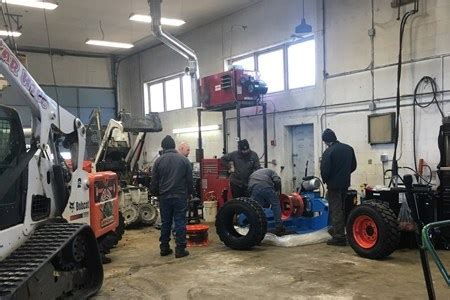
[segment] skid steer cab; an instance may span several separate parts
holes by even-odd
[[[88,174],[78,166],[83,160],[85,149],[85,128],[81,120],[60,106],[44,92],[20,62],[4,41],[0,39],[0,72],[8,83],[8,89],[14,90],[13,94],[22,99],[30,110],[32,126],[27,150],[24,131],[17,112],[11,108],[0,106],[0,287],[0,299],[59,299],[69,297],[73,299],[85,299],[93,295],[100,289],[103,279],[103,270],[97,242],[90,226],[79,222],[69,223],[61,216],[69,203],[82,203],[89,199]],[[69,172],[59,150],[58,144],[60,139],[65,139],[65,149],[69,149],[74,161],[73,172]]]
[[[94,294],[101,288],[103,273],[98,247],[91,229],[85,224],[70,224],[60,217],[70,198],[67,184],[71,179],[67,177],[61,165],[55,164],[47,151],[39,150],[33,140],[27,151],[24,133],[18,114],[14,109],[0,105],[0,181],[2,185],[0,193],[0,299],[51,299],[68,296],[76,298],[86,298]],[[84,189],[80,181],[80,186],[71,186],[71,190]],[[40,176],[40,168],[45,168],[44,177]],[[73,182],[79,183],[76,174]]]

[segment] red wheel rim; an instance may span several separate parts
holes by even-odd
[[[293,210],[293,205],[291,197],[285,194],[280,194],[279,197],[281,209],[281,216],[282,220],[285,220],[292,216]]]
[[[370,217],[366,215],[361,215],[356,218],[353,224],[353,235],[354,239],[359,246],[365,249],[369,249],[375,246],[377,242],[378,238],[378,229],[376,224],[374,220]]]

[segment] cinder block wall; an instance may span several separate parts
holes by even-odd
[[[292,148],[287,126],[309,123],[314,123],[316,172],[318,176],[318,164],[323,148],[320,138],[322,128],[329,127],[335,130],[340,140],[354,146],[359,165],[352,178],[353,187],[359,187],[361,183],[382,184],[382,168],[379,155],[386,153],[392,159],[393,145],[370,146],[367,141],[367,115],[394,111],[396,88],[396,65],[398,50],[398,39],[400,22],[396,20],[397,10],[390,7],[390,1],[380,0],[327,0],[321,1],[305,0],[305,13],[307,21],[313,26],[316,43],[316,86],[270,95],[265,98],[275,103],[276,113],[268,117],[269,141],[276,135],[277,146],[269,146],[269,160],[275,159],[278,164],[270,166],[278,171],[284,166],[282,176],[286,190],[292,189]],[[195,50],[199,57],[201,77],[223,71],[224,60],[230,57],[260,49],[289,39],[301,17],[301,2],[297,0],[262,0],[248,8],[182,35],[180,39]],[[405,61],[401,86],[402,104],[412,104],[411,95],[418,80],[425,74],[435,78],[440,90],[450,89],[450,2],[445,0],[420,1],[420,12],[410,19],[405,30],[403,56]],[[119,72],[119,106],[136,114],[143,114],[143,83],[155,79],[182,71],[185,65],[184,59],[165,46],[161,45],[128,58],[121,65]],[[420,111],[417,118],[417,134],[419,138],[417,156],[425,159],[435,171],[439,156],[437,145],[437,135],[441,119],[436,108],[432,107]],[[166,134],[171,134],[173,128],[196,126],[196,109],[184,109],[177,111],[162,113],[164,132],[152,135],[147,144],[144,159],[150,163],[160,147],[160,140]],[[400,166],[413,166],[412,145],[412,107],[404,107],[402,111],[401,124]],[[253,108],[245,111],[242,123],[242,136],[247,138],[256,152],[262,153],[262,121]],[[206,156],[220,155],[222,150],[222,137],[220,132],[205,133],[204,147]],[[228,150],[233,150],[236,128],[235,116],[230,112],[228,130],[230,146]],[[221,124],[221,114],[209,113],[204,115],[204,124]],[[195,133],[176,136],[177,141],[186,140],[194,149],[197,142]],[[231,30],[233,24],[247,25],[247,30]],[[373,26],[376,32],[372,46],[368,31]],[[368,111],[369,104],[374,99],[378,110]],[[450,98],[447,92],[439,98],[446,101]],[[412,6],[408,5],[401,9],[402,14]],[[275,107],[269,103],[268,109],[271,113]],[[444,103],[444,113],[449,108]]]

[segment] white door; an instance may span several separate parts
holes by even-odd
[[[302,124],[304,125],[292,126],[292,150],[293,178],[294,190],[301,184],[302,177],[306,176],[305,175],[306,165],[307,167],[307,175],[314,175],[315,166],[314,157],[314,128],[313,124]]]

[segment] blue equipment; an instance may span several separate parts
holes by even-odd
[[[283,224],[287,231],[294,232],[301,234],[312,232],[325,228],[329,225],[329,209],[327,200],[320,196],[320,192],[310,191],[306,191],[299,194],[295,193],[289,196],[283,195],[279,198],[285,197],[284,198],[288,197],[292,202],[281,201],[282,219]],[[268,208],[264,209],[267,221],[267,229],[270,231],[275,229],[275,223],[272,209]],[[292,209],[296,205],[295,201],[302,201],[299,207],[303,207],[302,211]]]

